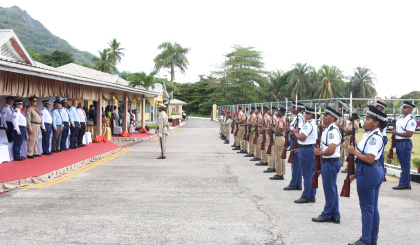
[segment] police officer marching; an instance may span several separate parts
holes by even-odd
[[[14,97],[10,96],[9,96],[4,99],[6,99],[6,103],[3,107],[1,111],[1,121],[2,125],[0,126],[5,129],[8,140],[8,142],[13,142],[13,129],[12,118],[13,110],[12,106],[14,102]]]
[[[269,179],[273,180],[284,180],[285,170],[285,159],[281,159],[281,154],[283,150],[285,142],[284,132],[283,132],[286,125],[284,114],[286,111],[286,109],[282,107],[278,107],[280,108],[277,108],[276,117],[278,119],[272,129],[275,134],[274,155],[275,166],[276,174]]]
[[[292,131],[295,137],[298,141],[298,152],[297,152],[304,182],[304,189],[301,198],[295,201],[295,203],[304,203],[315,202],[316,188],[311,188],[311,184],[314,171],[315,160],[314,159],[314,152],[317,136],[318,138],[318,129],[314,119],[315,113],[316,113],[314,108],[306,107],[305,110],[306,114],[305,116],[306,122],[301,129],[296,128]]]
[[[29,108],[27,110],[27,120],[28,136],[27,157],[28,158],[34,158],[34,155],[39,157],[40,153],[37,152],[38,137],[39,138],[40,131],[42,120],[41,115],[37,108],[36,109],[37,99],[36,97],[31,97],[30,99],[29,97],[30,104]]]
[[[50,111],[49,113],[50,101],[48,100],[43,100],[42,102],[44,106],[42,111],[41,112],[42,121],[41,125],[42,131],[42,143],[43,155],[51,155],[50,150],[50,139],[52,128],[52,117]]]
[[[357,179],[357,189],[362,216],[362,235],[358,241],[348,244],[351,245],[377,244],[379,228],[379,219],[378,202],[379,190],[383,180],[384,172],[378,161],[382,152],[383,146],[383,139],[381,131],[385,128],[387,123],[386,118],[386,114],[382,112],[370,104],[364,124],[366,132],[356,148],[352,145],[348,147],[349,154],[353,154],[357,158],[356,175],[350,176],[351,180]]]
[[[16,106],[17,107],[13,110],[12,121],[13,128],[10,128],[10,130],[13,130],[13,157],[15,161],[22,161],[26,159],[22,157],[21,157],[20,153],[22,142],[25,137],[26,134],[27,120],[25,116],[22,112],[23,106],[23,100],[19,99],[14,102]]]
[[[403,104],[402,112],[404,116],[396,121],[396,128],[392,131],[392,135],[395,135],[396,145],[396,153],[401,166],[402,171],[399,183],[397,186],[393,187],[394,190],[411,190],[411,186],[410,182],[411,178],[410,174],[411,166],[411,153],[413,146],[412,140],[413,134],[416,128],[417,124],[416,120],[411,116],[412,110],[417,107],[408,101],[404,101]]]
[[[326,202],[322,214],[312,219],[315,222],[329,222],[340,223],[339,200],[337,185],[337,176],[342,164],[340,157],[341,134],[338,127],[335,123],[342,115],[331,107],[327,106],[324,112],[324,116],[322,121],[324,130],[321,137],[321,148],[316,148],[313,153],[316,155],[322,156],[321,174],[323,182],[323,188]]]

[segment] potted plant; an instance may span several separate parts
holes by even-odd
[[[157,127],[156,124],[150,124],[148,125],[149,129],[149,133],[151,134],[155,134],[156,132]]]

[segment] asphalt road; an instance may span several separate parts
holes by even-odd
[[[345,244],[357,240],[361,234],[361,217],[355,183],[352,184],[351,198],[340,198],[341,224],[319,224],[311,222],[311,218],[319,215],[325,203],[322,187],[318,191],[316,204],[293,204],[294,200],[300,197],[300,191],[287,192],[282,189],[290,182],[290,165],[287,166],[286,181],[273,181],[268,179],[272,174],[263,174],[264,167],[257,167],[241,154],[232,151],[230,146],[223,144],[218,135],[219,127],[216,123],[201,119],[190,119],[187,125],[172,133],[167,140],[167,160],[156,160],[160,153],[159,140],[151,140],[130,146],[131,151],[65,181],[54,185],[26,190],[15,190],[0,196],[0,244]],[[411,191],[393,191],[391,187],[397,184],[397,180],[390,180],[382,185],[379,206],[381,217],[379,244],[419,244],[417,231],[420,226],[420,185],[413,183]],[[340,190],[345,174],[339,174],[338,185]]]

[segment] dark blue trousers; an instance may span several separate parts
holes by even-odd
[[[13,158],[16,159],[21,157],[20,152],[22,143],[25,137],[26,133],[26,127],[19,127],[19,129],[21,133],[20,135],[17,135],[17,131],[12,127],[13,128],[8,128],[9,130],[13,130]]]
[[[322,164],[321,170],[321,174],[323,182],[323,187],[325,196],[325,200],[326,204],[325,203],[324,209],[322,213],[322,217],[326,219],[332,219],[330,218],[340,219],[339,206],[339,196],[336,183],[338,174],[342,164],[341,160],[334,162],[326,162]]]
[[[378,198],[380,187],[382,183],[383,179],[383,172],[382,167],[378,164],[357,164],[356,170],[357,176],[357,190],[359,198],[359,204],[361,209],[362,219],[362,235],[360,239],[365,243],[372,243],[377,241],[378,237],[380,217],[378,210]]]
[[[67,139],[69,130],[69,122],[65,122],[63,123],[64,129],[62,133],[60,145],[60,148],[61,150],[66,148]]]
[[[7,134],[8,142],[13,142],[13,135],[14,127],[12,122],[6,121],[6,123],[8,130],[6,133]]]
[[[304,147],[306,148],[299,147],[298,156],[299,154],[299,162],[303,178],[304,185],[303,190],[302,197],[305,198],[314,198],[316,194],[316,188],[311,188],[311,184],[313,176],[313,174],[315,170],[315,161],[314,157],[315,157],[314,151],[315,147]]]
[[[45,133],[42,129],[42,146],[43,152],[44,154],[49,153],[50,153],[50,138],[52,130],[52,125],[50,124],[45,124],[45,127],[46,131]]]
[[[399,185],[406,186],[410,185],[411,178],[410,174],[411,166],[411,153],[413,146],[412,141],[404,141],[400,142],[396,142],[396,152],[398,159],[400,163],[402,172],[400,178]]]
[[[385,175],[384,160],[384,153],[382,150],[382,153],[379,159],[378,160],[378,161],[382,167],[384,171],[384,177]],[[385,146],[386,146],[388,142],[388,138],[387,137],[383,137],[383,141],[384,147],[383,147],[385,150]]]
[[[80,126],[79,122],[76,122],[74,123],[75,127],[72,127],[71,125],[70,129],[71,133],[70,138],[70,147],[76,147],[78,146],[77,141],[79,126]]]
[[[292,176],[289,186],[296,187],[301,187],[302,185],[302,174],[299,162],[299,155],[300,154],[296,153],[294,155],[294,162],[292,165]],[[294,139],[290,139],[290,144],[292,149]]]

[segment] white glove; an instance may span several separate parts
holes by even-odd
[[[167,131],[166,136],[169,136],[170,134],[170,132],[168,132]]]
[[[161,139],[162,137],[162,133],[159,133],[158,135]]]

